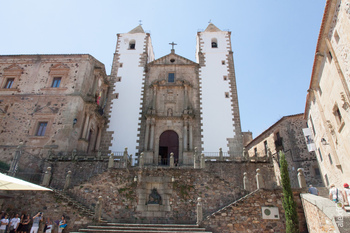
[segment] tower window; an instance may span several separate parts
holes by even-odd
[[[223,76],[223,80],[226,81],[228,80],[227,76]]]
[[[225,60],[222,60],[222,65],[225,65]]]
[[[211,43],[211,47],[214,48],[218,48],[217,38],[216,40],[216,38],[212,38]]]
[[[53,80],[51,87],[56,88],[58,88],[60,86],[61,78],[62,77],[54,77]]]
[[[229,92],[225,92],[225,98],[229,98]]]
[[[121,77],[117,77],[117,81],[116,79],[117,82],[121,82]]]
[[[169,83],[173,83],[175,80],[175,73],[168,73],[168,81]]]
[[[129,49],[134,50],[135,48],[136,43],[135,40],[131,40],[129,43]]]
[[[336,104],[333,108],[333,114],[335,117],[338,124],[339,125],[341,125],[343,121],[342,116],[339,109],[337,105]]]
[[[8,78],[6,81],[4,88],[8,89],[11,88],[12,88],[14,82],[14,78]]]

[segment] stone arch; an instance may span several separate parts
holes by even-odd
[[[166,130],[160,135],[159,140],[159,148],[160,164],[163,165],[169,165],[170,163],[170,153],[174,153],[174,160],[176,165],[179,157],[179,137],[177,133],[175,131],[171,130]]]

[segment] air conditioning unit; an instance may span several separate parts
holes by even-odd
[[[265,219],[280,219],[278,207],[262,207],[262,218]]]

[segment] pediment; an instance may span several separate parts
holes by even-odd
[[[147,65],[197,65],[199,64],[188,59],[178,55],[174,53],[171,53],[169,54],[151,62]]]
[[[50,67],[50,73],[53,74],[63,74],[68,73],[70,68],[69,69],[68,65],[60,63],[55,65],[54,65]]]
[[[33,113],[36,114],[55,114],[59,111],[58,110],[57,108],[54,108],[46,106],[42,107],[38,106],[34,111]]]
[[[18,75],[22,73],[23,72],[23,68],[16,64],[12,64],[14,65],[11,65],[8,67],[4,69],[4,73],[7,75],[8,74],[14,75]]]

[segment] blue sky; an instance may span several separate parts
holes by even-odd
[[[110,74],[113,55],[116,43],[116,34],[128,32],[139,24],[140,19],[145,31],[150,31],[156,58],[169,54],[171,47],[169,43],[173,41],[178,44],[175,48],[177,54],[195,61],[196,32],[207,27],[209,20],[222,30],[230,30],[234,56],[242,129],[244,131],[251,131],[255,137],[284,116],[304,112],[307,89],[309,85],[317,40],[326,0],[298,0],[294,1],[260,0],[243,1],[239,0],[219,0],[215,1],[183,0],[174,1],[162,0],[135,0],[131,1],[107,0],[92,1],[88,0],[38,0],[34,1],[22,0],[0,1],[1,41],[0,54],[65,54],[88,53],[106,65],[107,74]]]

